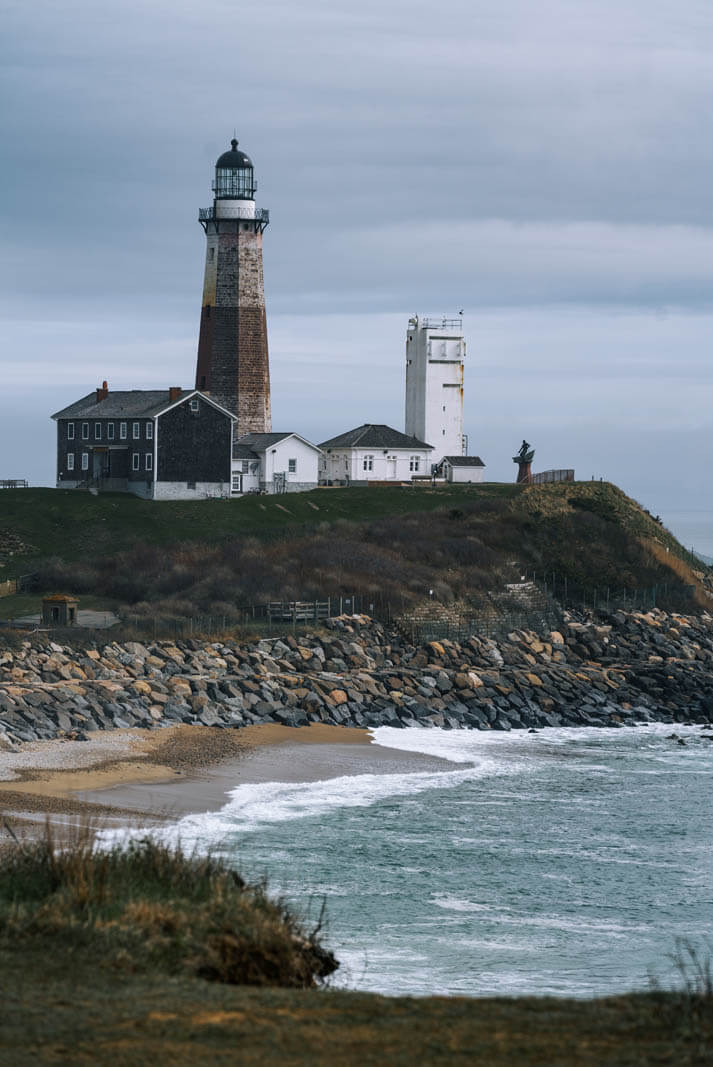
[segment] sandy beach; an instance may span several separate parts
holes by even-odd
[[[244,783],[313,781],[353,774],[385,774],[438,769],[444,762],[437,758],[390,749],[374,744],[369,731],[326,725],[313,725],[296,729],[278,725],[263,725],[234,730],[182,725],[156,731],[120,730],[94,734],[85,742],[58,740],[32,743],[0,752],[0,813],[16,833],[34,833],[47,817],[60,824],[86,818],[104,825],[172,819],[185,814],[220,809],[227,801],[229,792]]]

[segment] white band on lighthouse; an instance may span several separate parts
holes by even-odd
[[[219,219],[253,219],[255,216],[256,206],[254,200],[236,199],[215,199],[215,217]]]

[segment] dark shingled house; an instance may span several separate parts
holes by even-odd
[[[185,391],[178,387],[162,390],[109,390],[106,381],[101,387],[51,416],[57,423],[57,487],[130,492],[148,499],[192,499],[231,496],[231,461],[234,415],[198,390]]]

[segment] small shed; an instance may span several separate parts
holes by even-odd
[[[60,594],[55,594],[42,598],[42,620],[43,624],[58,626],[69,626],[77,624],[77,612],[78,598]]]
[[[440,471],[447,481],[451,483],[477,483],[483,481],[485,465],[480,456],[445,456],[439,465]]]

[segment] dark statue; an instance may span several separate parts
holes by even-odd
[[[535,449],[530,450],[530,444],[524,439],[517,455],[512,458],[514,462],[523,464],[531,462],[534,456]]]

